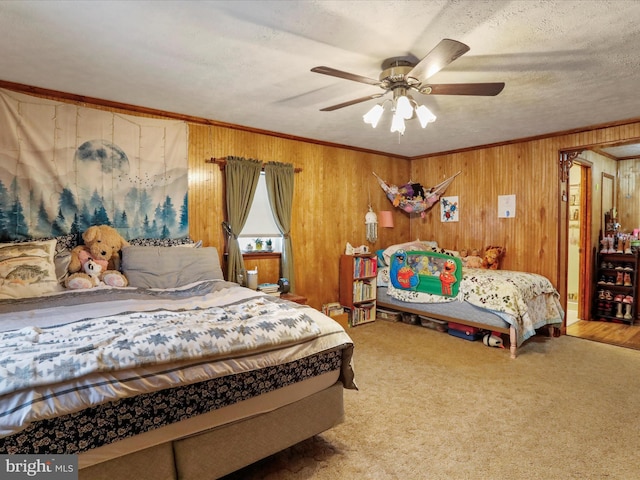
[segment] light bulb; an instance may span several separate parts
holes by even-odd
[[[436,119],[436,117],[426,106],[422,105],[415,110],[421,125],[424,129],[428,123],[434,122]]]
[[[413,114],[413,109],[409,100],[406,96],[403,95],[397,98],[396,105],[396,112],[401,115],[405,119],[410,119]]]
[[[364,122],[371,125],[374,129],[376,127],[384,111],[384,109],[381,104],[377,104],[367,112],[363,117]]]
[[[398,132],[402,135],[404,134],[405,130],[405,123],[403,117],[396,111],[393,116],[392,121],[391,128],[391,132]]]

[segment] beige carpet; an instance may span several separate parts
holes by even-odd
[[[418,326],[379,321],[348,330],[355,343],[355,369],[360,391],[345,391],[346,421],[333,429],[229,476],[227,480],[246,479],[404,479],[639,479],[640,474],[640,351],[622,348],[567,336],[557,338],[535,337],[521,346],[518,359],[510,360],[508,351],[486,347],[480,342],[470,342]]]

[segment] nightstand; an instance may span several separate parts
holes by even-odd
[[[291,293],[281,294],[280,298],[297,303],[302,305],[306,305],[307,299],[306,297],[299,295]]]

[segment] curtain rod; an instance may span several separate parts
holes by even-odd
[[[221,170],[224,170],[225,164],[226,166],[227,159],[226,157],[220,158],[215,158],[213,157],[204,161],[207,163],[213,163],[218,164]],[[298,173],[302,172],[302,168],[298,167],[294,168],[294,173]],[[263,170],[264,168],[264,162],[263,164]]]

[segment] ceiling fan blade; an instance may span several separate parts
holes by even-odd
[[[333,76],[358,82],[377,86],[381,85],[381,81],[370,78],[334,69],[330,67],[323,66],[319,66],[311,69],[312,72]]]
[[[444,39],[435,47],[417,64],[413,68],[405,77],[413,77],[421,83],[464,54],[471,49],[467,45],[452,39]]]
[[[425,85],[420,87],[419,92],[426,95],[464,95],[487,96],[493,96],[497,95],[503,90],[505,83],[499,82],[494,83],[471,83],[449,84],[443,84]]]
[[[342,103],[320,109],[320,111],[332,111],[359,103],[372,99],[378,98],[384,95],[386,93],[379,93],[356,99]]]

